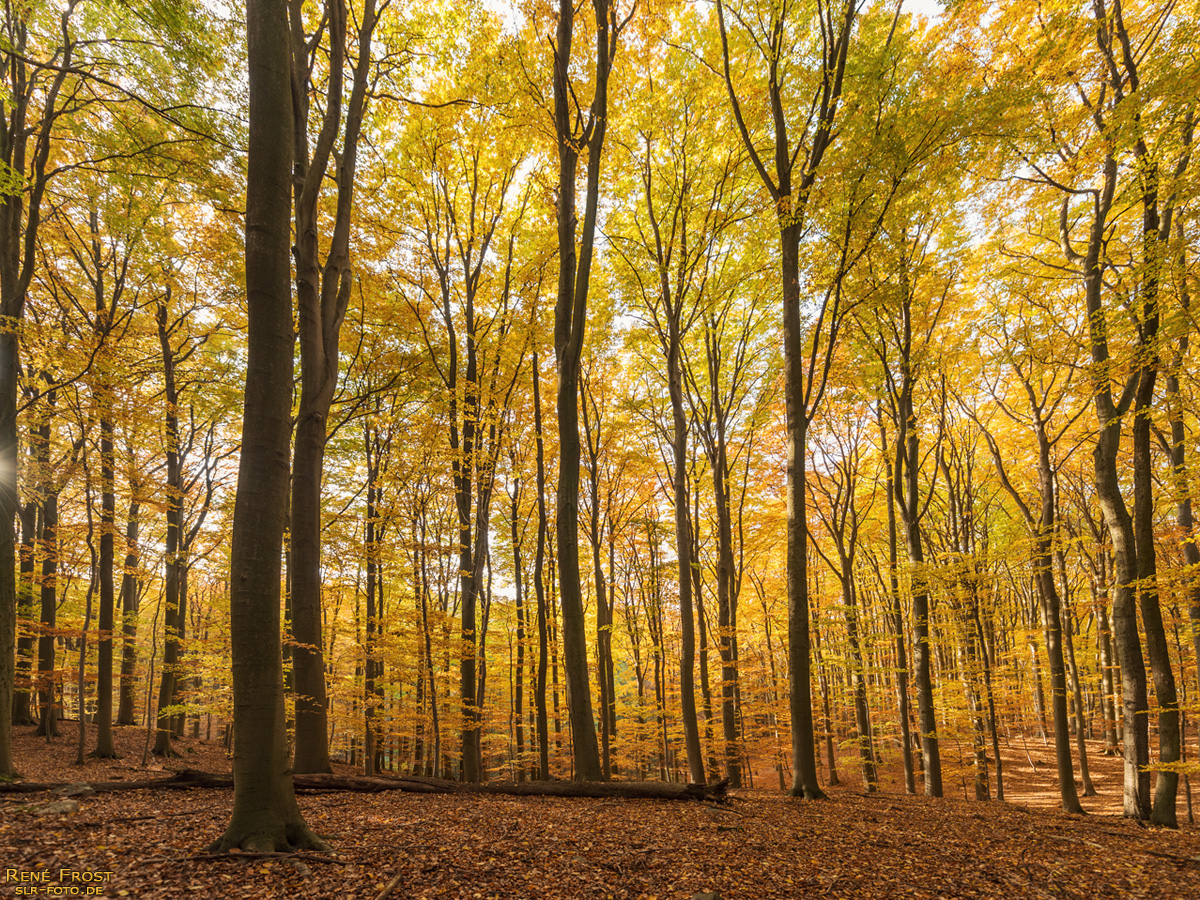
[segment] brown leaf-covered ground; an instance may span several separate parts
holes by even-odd
[[[945,799],[935,801],[896,792],[894,771],[885,773],[883,793],[864,797],[847,758],[829,801],[804,803],[769,790],[739,791],[726,807],[684,802],[331,793],[299,798],[308,822],[335,846],[331,856],[290,859],[193,858],[226,827],[232,799],[231,790],[121,792],[84,798],[78,813],[36,817],[28,807],[45,796],[0,794],[0,856],[6,872],[0,898],[17,897],[20,874],[50,870],[49,884],[68,891],[35,896],[85,896],[89,887],[106,897],[365,898],[690,898],[700,892],[717,892],[725,900],[740,898],[1088,898],[1200,898],[1200,831],[1188,824],[1173,832],[1120,819],[1120,761],[1093,753],[1092,770],[1101,796],[1085,799],[1086,818],[1055,813],[1051,750],[1039,742],[1015,746],[1004,755],[1008,804],[962,800],[962,784],[952,766]],[[118,745],[126,757],[75,768],[75,723],[67,723],[64,735],[51,746],[20,728],[15,739],[18,767],[30,781],[144,779],[161,773],[140,768],[144,731],[119,728]],[[165,767],[228,771],[220,746],[185,739],[182,758]],[[60,871],[113,873],[100,885],[58,880]],[[1187,819],[1181,791],[1181,821]]]

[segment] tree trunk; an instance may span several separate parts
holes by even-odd
[[[430,626],[428,605],[429,591],[426,563],[426,535],[425,509],[420,511],[421,521],[420,541],[417,548],[419,580],[418,591],[425,652],[427,664],[427,692],[430,708],[433,746],[429,752],[427,770],[430,775],[438,776],[441,763],[441,738],[438,701],[435,674],[435,662],[432,650],[432,631]]]
[[[825,796],[818,782],[815,754],[811,690],[811,658],[807,569],[807,518],[805,473],[807,438],[807,411],[804,404],[804,359],[800,312],[799,264],[798,250],[800,229],[798,223],[780,229],[783,296],[784,370],[787,419],[787,561],[786,580],[788,604],[788,652],[789,706],[791,719],[793,783],[790,794],[808,799],[819,799]]]
[[[179,599],[176,620],[178,628],[176,638],[178,646],[177,669],[172,692],[172,703],[182,706],[182,687],[188,680],[183,673],[186,668],[184,652],[186,639],[189,610],[189,579],[191,562],[188,557],[188,548],[185,542],[181,542],[179,584]],[[169,717],[171,734],[175,737],[183,737],[186,717],[185,709],[180,708]]]
[[[700,564],[692,565],[693,592],[699,637],[698,660],[701,693],[705,726],[703,739],[707,771],[718,774],[722,767],[715,753],[716,733],[709,673],[709,617],[703,601],[703,589],[700,572]],[[699,489],[694,492],[691,519],[693,523],[692,558],[698,560],[700,555],[699,540]],[[610,566],[612,563],[612,556],[610,551]]]
[[[482,708],[486,693],[487,678],[489,671],[487,649],[487,641],[493,595],[493,569],[488,536],[485,530],[483,535],[481,551],[483,555],[479,565],[486,567],[486,578],[477,569],[477,580],[484,583],[477,656],[478,681],[476,695],[479,705],[477,734],[478,780],[482,782],[487,779],[487,771],[483,756],[482,737]]]
[[[382,585],[380,581],[380,545],[382,529],[379,520],[379,508],[382,489],[379,483],[379,461],[378,433],[368,424],[364,431],[367,474],[366,519],[365,525],[366,579],[365,590],[366,598],[364,696],[364,770],[367,775],[377,775],[381,749],[378,745],[378,711],[382,699],[377,683],[377,636],[380,631],[382,613],[376,601],[377,592],[382,600]]]
[[[55,123],[60,119],[59,95],[67,73],[73,71],[75,41],[69,37],[69,20],[75,5],[68,5],[59,15],[63,43],[50,55],[55,73],[36,94],[32,89],[34,64],[24,56],[28,49],[28,7],[7,5],[3,26],[11,59],[5,70],[4,92],[7,99],[0,124],[0,164],[22,182],[23,188],[0,197],[0,319],[7,324],[0,331],[0,778],[14,775],[11,741],[12,709],[16,659],[17,570],[15,522],[19,505],[19,449],[17,405],[20,367],[20,326],[37,256],[41,206],[48,180],[46,169],[52,146]],[[40,95],[42,106],[40,120],[30,118],[32,97]],[[35,152],[28,153],[31,138]]]
[[[58,544],[58,491],[51,484],[42,501],[42,548],[43,556],[41,578],[41,631],[38,641],[38,690],[39,724],[36,733],[49,739],[58,735],[59,712],[55,700],[56,635]],[[45,424],[45,440],[48,445],[49,426]]]
[[[1165,402],[1170,428],[1168,448],[1172,471],[1171,481],[1176,505],[1176,522],[1183,536],[1181,543],[1186,568],[1183,583],[1186,594],[1193,646],[1194,659],[1200,662],[1200,549],[1197,544],[1186,446],[1187,436],[1183,417],[1184,410],[1180,396],[1179,374],[1189,349],[1189,328],[1184,326],[1177,340],[1173,359],[1165,374]],[[1186,243],[1183,220],[1178,219],[1176,229],[1179,248],[1177,262],[1180,307],[1190,312],[1190,292],[1185,254]],[[1197,668],[1197,685],[1200,689],[1200,664]]]
[[[704,760],[700,741],[695,698],[695,621],[692,593],[692,541],[687,480],[687,425],[684,409],[680,360],[680,336],[676,317],[672,316],[668,358],[668,386],[672,409],[673,429],[672,441],[673,457],[673,480],[678,586],[682,638],[680,686],[681,694],[681,712],[690,781],[696,784],[705,784]]]
[[[738,789],[742,786],[741,763],[741,744],[737,719],[736,698],[738,675],[737,608],[732,531],[732,514],[728,485],[728,463],[724,424],[720,417],[723,412],[715,411],[718,418],[718,430],[714,459],[710,460],[713,475],[714,495],[717,517],[718,557],[717,584],[718,620],[718,645],[721,662],[721,712],[724,752],[724,767],[731,786]]]
[[[975,629],[981,651],[987,697],[989,727],[992,749],[995,762],[996,782],[997,787],[996,794],[997,800],[1004,801],[1003,772],[1003,764],[1000,751],[992,674],[992,666],[982,624],[977,596],[973,605],[973,614]]]
[[[122,654],[119,689],[119,701],[117,721],[119,725],[134,725],[135,689],[134,681],[137,658],[136,638],[138,626],[138,613],[140,600],[138,579],[135,573],[139,564],[140,490],[140,480],[130,478],[131,497],[126,525],[126,550],[121,587],[122,631]]]
[[[283,0],[248,0],[246,13],[249,68],[249,151],[246,222],[246,273],[249,320],[249,341],[241,453],[232,535],[230,593],[234,717],[234,804],[230,824],[214,850],[281,851],[297,847],[327,848],[306,826],[295,799],[288,756],[280,636],[281,556],[287,503],[293,360],[290,260],[290,197],[292,110],[287,12]]]
[[[919,441],[912,397],[914,380],[909,355],[911,344],[911,294],[906,287],[902,300],[902,311],[904,335],[901,365],[902,386],[899,405],[894,488],[904,530],[910,569],[914,647],[915,677],[918,699],[918,713],[925,794],[941,798],[943,791],[936,713],[934,706],[931,660],[930,600],[920,527],[918,484]]]
[[[962,679],[968,702],[969,717],[971,721],[974,762],[974,778],[975,800],[985,802],[990,799],[988,780],[986,734],[983,717],[983,704],[977,685],[978,658],[980,650],[974,638],[973,630],[968,627],[965,631],[965,641],[959,648],[959,656],[958,661]]]
[[[860,760],[865,789],[868,794],[877,790],[877,779],[874,749],[872,741],[866,681],[864,677],[865,668],[859,635],[857,598],[854,586],[852,564],[850,560],[845,560],[842,575],[843,601],[845,606],[848,641],[851,653],[851,684],[853,691]]]
[[[1116,666],[1113,655],[1111,626],[1108,613],[1107,582],[1105,582],[1104,593],[1097,592],[1093,597],[1097,618],[1097,634],[1101,675],[1102,706],[1104,715],[1105,755],[1118,755],[1116,692],[1113,673]]]
[[[674,800],[686,800],[714,803],[726,802],[728,783],[723,781],[707,785],[638,781],[595,783],[559,781],[516,783],[512,782],[466,783],[436,778],[413,776],[401,777],[315,774],[293,776],[294,789],[315,793],[337,792],[376,793],[390,791],[431,794],[487,795]],[[236,788],[237,774],[232,777],[188,769],[164,778],[145,780],[95,782],[90,785],[96,793],[112,793],[139,790],[183,790]],[[62,783],[0,782],[0,794],[43,792],[66,786]]]
[[[525,587],[522,568],[522,545],[520,529],[519,504],[521,495],[520,480],[516,477],[510,500],[510,520],[514,567],[515,608],[516,620],[513,702],[513,722],[516,746],[516,780],[523,783],[526,779],[525,734],[525,702],[526,669],[525,658],[526,628],[526,608]]]
[[[1172,828],[1177,827],[1176,805],[1177,801],[1181,739],[1178,697],[1162,615],[1157,582],[1153,485],[1153,467],[1150,442],[1151,414],[1158,365],[1157,352],[1143,353],[1142,358],[1150,357],[1141,370],[1134,408],[1132,430],[1134,507],[1133,514],[1133,532],[1136,551],[1136,592],[1146,638],[1146,646],[1158,709],[1159,763],[1150,818],[1152,823]],[[1154,310],[1146,316],[1154,322],[1147,340],[1152,343],[1157,327],[1157,285],[1143,284],[1143,302]],[[1155,294],[1151,299],[1144,299],[1147,293]]]
[[[35,443],[38,468],[37,482],[41,500],[41,530],[40,537],[42,557],[40,581],[40,621],[37,648],[37,691],[39,723],[36,733],[49,739],[58,735],[59,711],[55,702],[56,686],[57,609],[58,605],[57,584],[60,549],[58,533],[58,505],[60,488],[51,469],[51,443],[52,433],[51,418],[57,394],[51,389],[45,397],[47,407],[32,436]]]
[[[1054,586],[1049,557],[1049,537],[1039,533],[1037,537],[1039,549],[1034,561],[1042,607],[1042,617],[1050,667],[1052,717],[1060,797],[1063,809],[1069,813],[1082,813],[1074,780],[1067,707],[1067,688],[1062,646],[1062,628],[1059,598]]]
[[[607,83],[616,36],[609,33],[609,0],[594,0],[596,49],[594,97],[583,137],[576,134],[571,107],[571,53],[574,7],[570,0],[560,0],[554,59],[554,102],[559,166],[557,211],[559,272],[555,311],[555,354],[559,374],[556,399],[560,455],[556,526],[558,580],[563,622],[563,645],[576,779],[587,781],[601,780],[602,774],[592,709],[586,635],[578,556],[578,505],[580,452],[578,413],[578,376],[587,315],[587,301],[598,207],[601,158],[608,115]],[[576,252],[576,177],[581,144],[587,151],[584,225]]]
[[[1098,498],[1108,524],[1113,546],[1114,564],[1112,625],[1120,661],[1124,710],[1124,746],[1125,770],[1124,809],[1127,816],[1148,819],[1150,815],[1150,786],[1148,728],[1148,702],[1144,659],[1138,629],[1134,586],[1137,575],[1132,523],[1120,493],[1117,458],[1119,432],[1111,425],[1100,431],[1094,455]]]
[[[35,620],[35,570],[36,560],[35,545],[38,529],[38,503],[31,500],[20,506],[21,540],[19,551],[19,573],[17,585],[17,618],[25,620],[26,625],[18,629],[16,646],[15,683],[13,698],[12,725],[30,725],[34,723],[31,695],[34,660],[35,636],[29,624]]]
[[[828,783],[833,786],[841,784],[837,769],[837,760],[835,752],[835,737],[831,711],[830,691],[828,671],[822,656],[820,645],[820,630],[819,623],[815,614],[812,618],[813,656],[818,668],[818,683],[823,712],[823,733],[826,756],[829,772]]]
[[[99,592],[97,659],[97,743],[91,755],[100,758],[117,758],[113,735],[113,683],[114,574],[115,512],[114,457],[111,385],[106,384],[101,388],[100,437],[100,489],[101,495],[98,586]],[[101,309],[98,313],[107,322],[102,298],[98,298]],[[102,339],[108,337],[106,327]]]
[[[1073,636],[1075,624],[1070,597],[1070,587],[1066,572],[1065,555],[1060,547],[1056,552],[1056,560],[1062,588],[1062,613],[1063,633],[1069,685],[1074,701],[1076,744],[1081,776],[1085,797],[1096,796],[1096,791],[1090,777],[1086,742],[1087,732],[1085,708],[1076,659]]]
[[[322,126],[310,159],[307,135],[311,71],[309,41],[304,29],[304,0],[289,0],[294,71],[292,102],[297,114],[293,120],[295,257],[301,392],[296,425],[291,504],[291,595],[293,648],[293,681],[296,693],[295,772],[330,772],[321,597],[321,494],[328,416],[337,382],[339,334],[351,293],[350,234],[358,144],[368,89],[372,36],[376,21],[375,0],[366,0],[359,20],[358,49],[349,101],[343,110],[342,97],[348,26],[345,0],[328,0],[322,25],[329,34],[329,78]],[[320,261],[318,206],[331,157],[336,157],[333,179],[336,185],[335,215],[325,262]],[[333,147],[344,115],[344,130],[340,154]]]
[[[1177,194],[1160,195],[1159,158],[1151,152],[1140,129],[1140,113],[1135,111],[1136,142],[1133,150],[1142,209],[1140,285],[1137,294],[1138,369],[1131,430],[1133,466],[1133,533],[1136,556],[1136,589],[1143,622],[1158,711],[1159,756],[1151,822],[1168,827],[1178,827],[1176,810],[1182,737],[1176,684],[1160,604],[1156,564],[1154,478],[1151,450],[1152,410],[1160,361],[1160,291]],[[1185,120],[1184,146],[1171,177],[1182,180],[1191,159],[1194,111],[1189,111]],[[1138,91],[1137,63],[1126,49],[1123,62],[1131,89]],[[1118,8],[1112,25],[1124,47],[1129,47],[1125,23]],[[1186,284],[1181,299],[1187,304]],[[1111,44],[1103,50],[1111,58]]]
[[[1082,813],[1075,784],[1071,753],[1067,701],[1067,684],[1063,648],[1063,618],[1060,599],[1055,585],[1052,546],[1057,525],[1053,469],[1050,458],[1051,443],[1048,439],[1040,410],[1033,410],[1038,446],[1038,464],[1040,509],[1036,519],[1026,507],[1025,514],[1034,537],[1034,554],[1032,562],[1042,607],[1042,618],[1050,669],[1052,716],[1060,797],[1063,809],[1069,813]]]
[[[292,634],[292,681],[295,692],[295,752],[294,771],[298,773],[332,772],[328,752],[327,707],[323,645],[320,572],[320,505],[325,436],[325,418],[318,406],[329,407],[310,397],[303,390],[295,438],[295,458],[292,472],[290,597]]]
[[[182,507],[184,495],[183,475],[181,469],[177,389],[175,371],[175,351],[171,343],[168,327],[168,307],[170,291],[157,308],[158,333],[163,366],[166,404],[166,455],[167,473],[166,534],[164,560],[165,635],[163,664],[157,710],[157,729],[153,752],[155,756],[177,756],[171,746],[172,726],[167,709],[175,702],[178,673],[180,641],[184,625],[181,592],[181,577],[183,562],[181,557]]]
[[[877,421],[880,429],[881,449],[885,467],[885,480],[888,527],[888,595],[890,603],[889,615],[895,637],[896,657],[896,685],[903,766],[906,793],[911,795],[916,793],[912,745],[909,723],[910,717],[908,690],[908,674],[906,642],[898,575],[898,533],[896,517],[896,496],[894,484],[894,474],[885,425],[880,411],[877,411]]]
[[[77,748],[75,765],[82,766],[87,762],[85,756],[87,716],[86,709],[86,686],[85,679],[88,646],[87,635],[91,624],[93,603],[97,585],[97,553],[94,538],[94,504],[91,485],[91,473],[85,470],[85,508],[87,525],[86,542],[90,554],[89,582],[85,597],[85,613],[83,625],[80,632],[78,659],[76,675],[77,705]]]
[[[16,328],[0,328],[0,777],[10,777],[14,774],[11,736],[14,686],[16,675],[17,612],[16,547],[15,523],[19,507],[18,484],[19,465],[17,411],[19,341]],[[0,266],[0,314],[8,321],[19,317],[20,304],[14,293],[14,274],[6,261],[13,257],[17,238],[10,223],[8,204],[21,199],[6,200],[0,210],[0,255],[6,259]]]
[[[549,780],[549,736],[547,702],[547,674],[549,653],[548,642],[548,606],[545,594],[544,563],[548,525],[545,498],[546,489],[544,450],[540,395],[540,374],[538,362],[538,354],[534,351],[532,371],[534,400],[536,460],[536,483],[538,510],[538,527],[533,576],[537,613],[538,645],[538,659],[535,692],[536,724],[539,757],[538,776],[541,780]]]
[[[616,707],[612,689],[614,685],[608,676],[612,666],[612,604],[607,592],[607,583],[601,561],[601,551],[605,515],[601,514],[599,485],[600,479],[599,459],[602,452],[602,423],[599,409],[590,399],[586,379],[583,386],[582,406],[584,431],[588,459],[589,539],[596,610],[596,645],[600,722],[600,754],[602,778],[607,781],[612,775],[612,744],[614,736],[611,726],[616,718],[609,713]],[[589,414],[589,408],[593,408],[594,416]]]

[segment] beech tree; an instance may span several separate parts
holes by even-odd
[[[928,447],[923,452],[921,418],[930,412],[922,409],[919,385],[927,387],[935,353],[935,336],[948,296],[947,273],[924,267],[936,223],[923,216],[923,221],[902,223],[888,243],[893,255],[891,273],[895,281],[887,298],[872,310],[874,321],[866,325],[872,353],[879,362],[885,415],[894,429],[889,445],[886,430],[881,424],[882,452],[889,455],[888,474],[894,504],[889,508],[889,567],[894,571],[895,524],[892,520],[892,509],[898,514],[909,562],[916,691],[918,704],[919,739],[926,794],[941,797],[943,788],[933,689],[930,595],[925,559],[925,542],[921,525],[933,494],[936,471],[930,472]],[[922,471],[929,472],[930,485],[922,492]],[[897,629],[901,625],[899,613],[893,613]],[[933,415],[935,422],[941,421],[940,410]],[[892,595],[899,600],[893,578]],[[935,430],[934,447],[941,435]]]
[[[814,500],[813,507],[833,546],[833,554],[825,552],[817,541],[813,541],[814,548],[832,571],[841,589],[850,659],[850,678],[860,763],[865,790],[869,793],[877,791],[877,774],[862,643],[860,635],[860,604],[855,563],[860,541],[860,528],[875,500],[874,492],[863,501],[859,497],[864,455],[867,442],[863,433],[869,423],[869,416],[863,415],[864,409],[848,405],[847,415],[830,425],[827,436],[815,435],[814,450],[831,461],[822,472],[820,465],[814,465],[808,484]]]
[[[133,725],[135,699],[133,682],[137,659],[136,641],[138,629],[137,615],[146,581],[138,577],[141,554],[140,538],[141,530],[142,480],[136,472],[136,462],[131,462],[128,482],[129,498],[124,536],[125,544],[120,593],[122,628],[122,649],[118,691],[119,697],[117,717],[117,725]],[[133,457],[131,450],[126,456]]]
[[[77,48],[70,21],[79,0],[71,0],[49,26],[62,35],[63,45],[42,49],[35,41],[45,22],[30,20],[41,11],[28,6],[6,6],[3,21],[6,92],[10,98],[0,132],[0,155],[7,175],[25,183],[29,189],[6,190],[0,202],[0,316],[6,324],[0,331],[0,776],[12,776],[11,741],[11,713],[14,675],[17,595],[15,582],[16,540],[14,525],[19,506],[18,481],[19,463],[17,413],[20,348],[17,327],[24,314],[27,295],[34,271],[37,236],[48,179],[54,174],[49,164],[53,140],[59,121],[77,107],[74,97],[60,98]],[[31,47],[30,30],[36,38]]]
[[[1078,345],[1069,329],[1056,326],[1051,317],[1043,317],[1035,307],[1030,316],[1014,315],[1015,334],[1010,334],[1007,321],[998,323],[1003,338],[1001,352],[1025,401],[1019,409],[1006,397],[994,391],[993,400],[1006,417],[1028,428],[1036,444],[1038,489],[1035,501],[1027,496],[1014,481],[992,428],[980,422],[1000,483],[1019,510],[1034,543],[1032,563],[1042,609],[1050,667],[1052,714],[1060,795],[1065,812],[1082,812],[1075,784],[1068,720],[1067,666],[1064,655],[1064,633],[1070,629],[1055,576],[1055,541],[1061,536],[1056,494],[1057,476],[1054,448],[1087,407],[1072,409],[1067,405],[1073,365],[1046,358],[1046,347],[1033,336],[1040,332],[1057,333],[1068,349]],[[1077,727],[1085,794],[1095,795],[1087,771],[1086,745]]]
[[[631,302],[652,335],[662,360],[670,408],[670,429],[663,435],[670,447],[670,492],[675,518],[675,536],[682,643],[680,698],[690,780],[703,784],[705,775],[695,703],[695,666],[697,611],[702,596],[696,589],[700,561],[694,557],[694,536],[699,524],[689,512],[691,489],[688,480],[690,429],[683,344],[709,305],[707,293],[720,278],[730,252],[730,231],[741,216],[734,173],[738,156],[718,146],[714,134],[701,123],[716,113],[697,86],[682,81],[672,110],[650,107],[637,135],[637,146],[628,148],[643,197],[613,245],[625,264]]]
[[[300,395],[292,472],[290,600],[291,629],[294,637],[293,682],[297,696],[295,772],[328,772],[327,702],[323,653],[321,594],[321,487],[329,410],[337,386],[340,330],[352,293],[351,230],[359,142],[374,69],[372,42],[375,27],[391,0],[366,0],[357,21],[357,59],[351,64],[351,92],[343,108],[344,81],[351,33],[347,0],[328,0],[315,35],[309,33],[303,0],[288,0],[293,69],[292,103],[296,111],[293,123],[296,287],[300,352]],[[316,46],[328,34],[328,67],[319,130],[310,145],[310,112],[316,72]],[[324,260],[320,260],[321,201],[331,162],[336,195],[330,241]]]
[[[213,411],[196,416],[196,394],[204,375],[184,371],[180,367],[196,356],[220,329],[220,321],[209,321],[202,330],[195,324],[201,313],[201,305],[194,297],[172,304],[173,287],[169,284],[155,303],[155,317],[163,375],[166,518],[164,569],[164,651],[158,703],[158,724],[153,752],[156,756],[177,756],[171,745],[171,735],[182,735],[183,717],[178,708],[183,677],[183,649],[188,619],[188,579],[197,538],[212,506],[220,462],[226,455],[216,447],[215,433],[221,414],[219,403]],[[185,395],[188,399],[186,416],[182,415]],[[219,396],[218,392],[209,387],[209,394]]]
[[[1187,243],[1182,216],[1176,219],[1176,240],[1173,278],[1175,282],[1179,313],[1183,321],[1178,326],[1178,335],[1164,368],[1165,403],[1169,432],[1156,431],[1160,443],[1170,457],[1172,493],[1176,504],[1176,522],[1182,534],[1182,549],[1186,573],[1183,578],[1186,593],[1195,657],[1200,660],[1200,574],[1200,549],[1196,542],[1191,483],[1189,477],[1193,464],[1188,452],[1180,376],[1191,345],[1191,289],[1189,284]],[[1197,683],[1200,690],[1200,668],[1197,669]]]
[[[824,353],[820,352],[822,324],[809,342],[814,352],[808,355],[801,313],[800,248],[810,201],[828,151],[836,136],[847,66],[859,5],[858,0],[818,1],[811,13],[819,23],[816,35],[804,34],[803,13],[789,2],[763,10],[749,4],[732,7],[720,0],[717,4],[723,74],[732,111],[743,146],[775,209],[779,231],[788,459],[788,515],[787,562],[789,698],[792,727],[793,773],[792,794],[810,799],[824,797],[817,778],[811,700],[805,468],[807,430],[826,383],[829,356],[835,342],[838,313],[833,309]],[[749,46],[748,54],[756,66],[746,85],[737,83],[734,72],[745,68],[739,44],[732,49],[727,24],[727,7]],[[749,120],[743,109],[746,97],[764,89],[768,116],[761,120],[757,112]],[[789,132],[789,111],[805,108],[810,111],[797,127],[794,118]],[[809,72],[796,63],[809,51],[818,63]],[[758,121],[770,121],[763,138],[750,129]],[[800,49],[806,37],[816,45]]]
[[[557,209],[559,271],[555,310],[554,342],[558,376],[556,407],[558,415],[559,460],[556,527],[558,579],[563,616],[563,643],[576,778],[585,781],[601,780],[602,774],[591,701],[578,548],[578,509],[580,453],[578,415],[578,381],[587,321],[587,306],[599,206],[601,163],[609,115],[609,81],[621,32],[629,18],[620,21],[614,0],[593,0],[595,55],[592,77],[593,98],[586,113],[581,108],[571,64],[575,9],[571,0],[560,0],[557,25],[553,41],[553,95],[556,150],[558,156]],[[577,189],[579,155],[586,155],[585,210],[577,245]]]
[[[444,423],[458,526],[458,562],[462,644],[460,662],[463,778],[480,782],[484,775],[480,745],[481,726],[479,600],[484,599],[491,503],[502,444],[503,423],[521,367],[511,356],[522,335],[514,330],[520,299],[515,294],[513,253],[523,206],[510,210],[513,178],[521,160],[504,154],[495,157],[483,145],[486,125],[479,126],[477,142],[464,152],[456,152],[444,143],[457,130],[453,124],[416,142],[411,155],[421,162],[410,183],[416,220],[408,237],[420,266],[400,271],[402,295],[418,326],[432,373],[445,388]],[[504,268],[498,270],[491,256],[500,253]],[[438,322],[437,333],[428,327],[429,320]]]
[[[615,359],[607,353],[603,357],[594,349],[581,375],[581,406],[583,422],[584,461],[587,472],[587,483],[584,498],[587,513],[585,529],[591,549],[593,591],[596,602],[596,648],[600,701],[600,746],[602,771],[606,780],[614,773],[614,747],[617,737],[617,698],[612,635],[615,598],[615,562],[612,558],[614,532],[623,525],[623,515],[616,496],[627,461],[618,450],[617,403],[612,391],[606,389],[593,374],[599,367],[615,364]],[[605,573],[602,560],[606,546],[609,551],[609,571]]]
[[[287,8],[283,0],[248,0],[246,16],[249,92],[249,142],[246,202],[246,281],[249,318],[245,402],[230,564],[230,599],[233,670],[234,805],[228,830],[212,845],[216,850],[277,851],[298,847],[329,849],[306,825],[294,797],[285,720],[280,622],[282,544],[287,504],[293,349],[290,258],[292,115]]]

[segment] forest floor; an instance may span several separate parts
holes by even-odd
[[[847,756],[828,802],[797,801],[768,789],[736,791],[726,806],[684,802],[448,795],[330,793],[299,796],[308,823],[334,846],[332,855],[272,860],[206,857],[204,847],[223,832],[233,803],[231,789],[103,793],[82,799],[75,813],[37,816],[30,807],[48,799],[45,795],[0,794],[0,900],[23,896],[91,896],[143,898],[479,898],[568,898],[684,900],[712,891],[725,900],[768,898],[1005,898],[1200,898],[1200,828],[1185,823],[1177,831],[1148,827],[1120,817],[1120,762],[1092,742],[1092,776],[1101,795],[1083,800],[1090,814],[1080,817],[1056,812],[1053,750],[1039,740],[1017,744],[1002,755],[1008,803],[964,801],[959,776],[947,779],[945,800],[909,797],[896,787],[897,772],[884,771],[880,793],[865,795]],[[16,766],[29,781],[142,780],[184,768],[229,771],[221,745],[186,739],[176,742],[183,758],[142,768],[144,730],[118,728],[119,760],[74,765],[77,724],[64,722],[64,734],[49,746],[26,728],[14,729]],[[72,873],[104,878],[98,883],[71,882]],[[18,879],[42,872],[49,881],[32,885]],[[1188,821],[1181,789],[1180,820]]]

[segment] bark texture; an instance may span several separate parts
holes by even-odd
[[[249,157],[245,248],[249,335],[242,446],[233,523],[230,588],[234,726],[234,807],[227,831],[212,847],[219,850],[278,851],[297,848],[327,848],[305,825],[294,796],[286,732],[280,627],[282,545],[287,503],[293,348],[289,246],[292,100],[285,0],[247,0],[247,28],[249,69]]]

